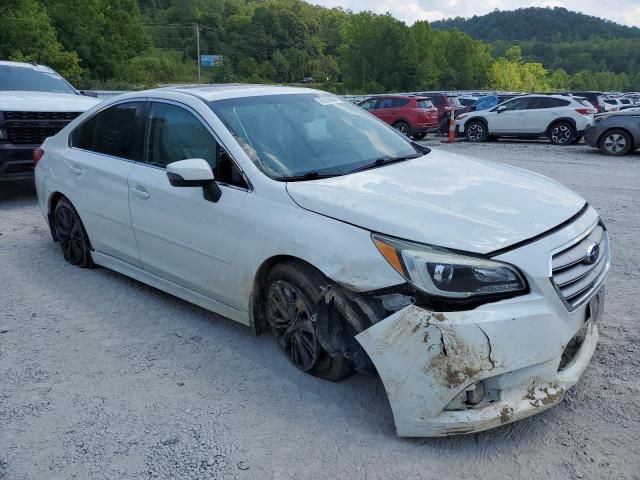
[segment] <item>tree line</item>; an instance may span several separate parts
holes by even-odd
[[[583,68],[566,68],[554,59],[538,61],[532,53],[538,48],[536,42],[492,45],[456,29],[436,30],[427,22],[418,22],[410,26],[388,15],[365,12],[356,14],[340,9],[329,9],[294,0],[5,0],[0,4],[0,58],[38,62],[50,65],[78,86],[85,88],[140,88],[166,83],[195,81],[197,68],[196,23],[202,52],[224,55],[223,65],[202,69],[202,81],[210,82],[295,83],[311,78],[322,88],[339,93],[361,93],[442,89],[492,89],[522,91],[578,89],[626,90],[632,88],[640,89],[640,77],[635,71],[614,73],[604,64],[588,64]],[[562,42],[555,42],[547,55],[572,58]],[[606,49],[606,42],[635,42],[627,38],[593,41],[594,48]]]

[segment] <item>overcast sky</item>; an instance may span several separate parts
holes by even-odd
[[[521,7],[534,6],[561,6],[571,10],[612,20],[618,23],[635,26],[640,26],[640,2],[636,0],[544,0],[536,2],[529,0],[431,0],[308,0],[313,3],[330,7],[341,7],[355,11],[370,10],[379,13],[389,12],[396,17],[410,24],[418,20],[427,20],[432,21],[457,16],[468,17],[487,13],[497,8],[504,10],[509,10]]]

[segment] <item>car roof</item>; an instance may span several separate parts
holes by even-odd
[[[284,94],[309,93],[323,93],[327,95],[332,94],[317,90],[300,87],[277,86],[269,85],[245,84],[210,84],[208,85],[183,85],[163,87],[156,89],[148,90],[145,92],[172,92],[190,94],[198,97],[206,101],[210,101],[251,96],[260,96]]]
[[[40,71],[54,72],[54,70],[47,66],[33,63],[20,62],[8,61],[4,61],[0,60],[0,66],[6,66],[24,68]]]

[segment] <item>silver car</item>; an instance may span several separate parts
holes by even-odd
[[[585,132],[585,140],[591,147],[600,149],[603,154],[614,156],[622,156],[631,152],[640,147],[640,108],[626,110],[619,112],[596,115],[594,124],[587,128]]]

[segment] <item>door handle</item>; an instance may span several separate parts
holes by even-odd
[[[143,187],[138,185],[133,188],[132,187],[132,192],[137,196],[142,199],[147,199],[151,198],[149,192]]]

